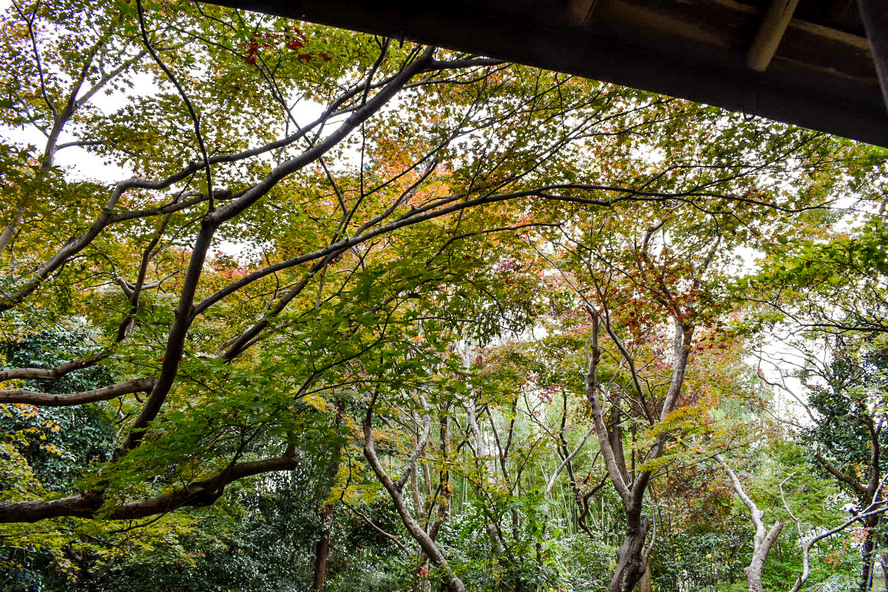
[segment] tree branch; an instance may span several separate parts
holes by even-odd
[[[610,443],[609,432],[603,418],[603,410],[598,392],[597,370],[601,353],[599,346],[599,315],[593,308],[586,307],[592,319],[591,352],[589,359],[589,365],[586,377],[586,396],[591,405],[594,425],[607,470],[611,480],[624,503],[628,506],[633,503],[632,493],[623,477],[624,467],[618,466],[614,451]]]
[[[857,493],[861,495],[869,495],[870,493],[867,488],[857,480],[846,474],[836,467],[828,460],[822,456],[819,452],[814,452],[814,456],[826,470],[838,480],[843,483],[844,483]]]
[[[435,543],[412,515],[399,489],[387,473],[380,462],[375,450],[372,427],[372,402],[366,416],[362,422],[364,437],[364,454],[377,477],[389,494],[402,521],[410,534],[419,544],[424,553],[430,558],[432,562],[444,572],[449,592],[465,592],[465,585],[452,570],[446,558]]]
[[[563,460],[553,473],[548,482],[544,495],[547,498],[555,484],[557,478],[560,473],[581,450],[589,437],[595,429],[594,425],[589,428],[580,442]]]
[[[294,470],[300,461],[291,447],[281,456],[261,460],[238,463],[219,472],[205,480],[189,484],[184,487],[150,498],[127,502],[103,510],[104,496],[98,492],[87,492],[52,501],[0,502],[0,523],[19,522],[34,522],[55,517],[70,516],[85,518],[102,518],[108,520],[131,520],[164,513],[186,506],[200,507],[212,504],[219,497],[225,485],[243,478],[268,472]]]
[[[347,508],[353,513],[360,518],[369,526],[374,530],[391,541],[406,555],[411,555],[411,552],[396,536],[389,533],[378,526],[367,516],[343,500],[341,500],[343,504]]]
[[[20,390],[0,390],[0,404],[6,404],[21,403],[44,407],[56,407],[71,406],[113,399],[123,395],[139,392],[150,392],[155,384],[154,378],[141,378],[94,390],[63,394],[58,394]]]
[[[109,356],[108,352],[98,354],[82,358],[68,362],[54,368],[47,369],[39,368],[19,368],[0,371],[0,382],[12,380],[25,379],[34,379],[53,380],[61,378],[71,372],[92,366]]]

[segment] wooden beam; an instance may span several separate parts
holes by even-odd
[[[888,5],[882,0],[858,0],[858,6],[871,48],[876,71],[879,81],[886,110],[888,110]]]
[[[792,19],[778,52],[765,72],[753,72],[746,67],[744,57],[763,14],[752,6],[729,0],[598,0],[587,26],[567,25],[567,0],[458,0],[423,2],[404,0],[212,0],[225,4],[518,62],[707,103],[743,113],[764,116],[888,147],[888,118],[866,38]]]
[[[772,0],[749,48],[746,57],[746,64],[749,69],[760,72],[764,72],[770,63],[791,20],[798,4],[798,0]]]

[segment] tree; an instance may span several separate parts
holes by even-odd
[[[884,424],[884,357],[881,351],[868,351],[869,347],[850,336],[826,338],[831,348],[827,350],[827,364],[818,364],[815,356],[808,356],[801,383],[808,391],[806,410],[814,423],[802,429],[802,437],[821,468],[854,497],[864,525],[859,582],[860,590],[870,590],[873,574],[873,565],[880,545],[882,514],[872,511],[873,505],[882,502],[885,473],[881,454],[885,447]]]
[[[755,528],[754,540],[752,557],[749,565],[745,570],[747,578],[749,592],[763,592],[762,577],[764,566],[771,549],[784,526],[782,522],[776,520],[769,529],[763,521],[764,513],[747,494],[741,482],[735,473],[720,455],[716,455],[715,459],[724,469],[730,478],[735,492],[749,510],[751,520]]]
[[[322,157],[379,110],[416,75],[426,79],[413,84],[435,86],[437,73],[468,71],[468,81],[491,61],[471,58],[442,62],[434,59],[432,49],[395,52],[386,41],[374,57],[344,40],[337,48],[344,63],[349,59],[348,51],[357,51],[353,84],[342,92],[334,80],[318,85],[314,77],[333,74],[332,59],[321,44],[309,51],[305,34],[280,21],[249,21],[240,13],[218,10],[223,19],[196,7],[200,20],[191,20],[192,29],[181,31],[188,19],[174,19],[166,29],[147,31],[143,12],[136,17],[124,4],[99,5],[73,6],[71,14],[84,21],[100,21],[99,14],[126,21],[113,30],[128,32],[133,39],[139,32],[147,44],[151,33],[158,39],[173,34],[183,45],[161,55],[151,45],[145,45],[155,57],[159,85],[166,85],[165,76],[180,93],[141,98],[132,97],[134,102],[106,119],[91,113],[89,133],[108,133],[108,138],[79,141],[86,146],[95,143],[99,152],[140,169],[160,173],[160,180],[131,179],[113,187],[109,201],[100,197],[105,188],[91,183],[74,184],[80,190],[89,190],[104,203],[93,221],[85,225],[73,218],[68,225],[75,239],[52,240],[53,229],[39,225],[42,213],[37,207],[15,214],[7,227],[18,229],[18,236],[7,252],[27,252],[30,245],[42,245],[24,258],[19,256],[12,260],[3,308],[12,309],[36,294],[50,294],[55,281],[64,286],[93,274],[115,281],[122,290],[123,301],[103,286],[67,310],[76,309],[92,298],[101,301],[111,315],[92,315],[94,323],[107,328],[104,351],[39,373],[27,368],[7,370],[3,376],[7,381],[32,376],[61,376],[78,368],[119,360],[124,373],[145,363],[138,358],[153,349],[155,377],[124,381],[110,387],[49,399],[37,392],[8,391],[2,396],[5,404],[27,403],[73,405],[145,391],[149,396],[127,426],[127,435],[119,444],[115,458],[116,465],[142,445],[147,426],[157,426],[158,417],[179,374],[188,341],[189,357],[205,340],[206,331],[211,331],[219,316],[201,328],[193,324],[206,311],[240,289],[282,285],[290,283],[281,273],[298,268],[291,287],[272,290],[271,309],[255,323],[239,322],[239,333],[212,358],[222,364],[199,361],[191,371],[202,373],[214,366],[226,373],[231,364],[317,276],[323,291],[325,271],[340,255],[353,252],[355,247],[393,230],[436,215],[441,203],[417,210],[408,203],[418,183],[428,177],[437,165],[433,156],[447,147],[448,136],[427,139],[431,151],[381,183],[368,179],[361,169],[359,195],[352,200],[350,193],[339,194],[341,210],[340,228],[330,227],[332,244],[319,234],[303,244],[282,242],[273,249],[286,258],[274,264],[261,266],[249,273],[222,270],[213,280],[203,282],[202,302],[197,301],[197,290],[214,235],[220,226],[240,215],[227,237],[239,238],[245,227],[267,223],[268,212],[252,220],[242,213],[274,188],[283,189],[280,182],[290,174],[313,162],[337,193],[341,190],[334,174]],[[261,142],[258,148],[245,150],[224,134],[239,124],[230,116],[215,127],[204,117],[208,138],[198,124],[193,140],[202,145],[215,137],[221,142],[208,147],[215,156],[180,166],[182,151],[159,148],[160,152],[141,148],[153,140],[162,144],[177,135],[170,130],[124,136],[119,122],[134,115],[137,103],[143,103],[141,114],[162,113],[168,104],[196,114],[194,102],[165,61],[178,60],[171,67],[193,64],[199,55],[217,64],[204,74],[214,78],[210,87],[230,93],[237,77],[267,81],[267,86],[251,96],[251,117],[266,115],[284,133],[283,140]],[[290,442],[283,455],[262,460],[239,462],[244,446],[236,446],[224,469],[177,490],[101,512],[108,517],[135,518],[161,512],[183,505],[211,502],[231,480],[261,472],[293,468],[296,459],[294,442]],[[110,479],[103,477],[93,490],[44,504],[7,504],[2,512],[5,520],[33,520],[56,515],[95,516],[106,501],[105,488]],[[299,127],[287,109],[279,85],[286,81],[307,97],[331,96],[324,114],[307,126]],[[19,45],[34,50],[26,54],[37,69],[43,68],[41,40],[34,25],[42,15],[36,4],[29,12],[20,7],[8,18],[7,35],[14,35],[19,18],[29,21]],[[260,180],[249,189],[214,193],[212,173],[217,171],[216,184],[237,179],[237,171],[219,172],[232,162],[259,168]],[[84,217],[97,208],[78,194],[70,203],[56,202],[45,192],[40,206],[55,209],[57,225],[63,223],[62,213]],[[169,307],[148,301],[151,288],[165,293],[168,288],[179,293],[172,322]],[[201,228],[191,248],[183,248],[182,233],[202,206],[209,209],[199,215]],[[106,258],[107,265],[65,265],[85,249]],[[248,164],[250,159],[276,153],[280,163],[270,174],[261,172],[261,163]],[[202,36],[210,21],[224,22],[222,42],[215,44]],[[333,204],[325,196],[322,208],[303,220],[288,220],[297,226],[330,215]],[[46,81],[35,83],[45,109],[54,112],[55,106]],[[207,97],[207,105],[196,105],[202,113],[210,113],[231,96],[224,94]],[[284,159],[282,150],[301,141],[307,146],[294,158]],[[36,107],[24,99],[12,103],[9,113],[18,114]],[[203,192],[189,189],[197,172],[207,173]],[[153,191],[176,186],[174,194],[167,202]],[[176,117],[143,122],[175,127]],[[122,239],[137,237],[136,251],[123,247]],[[190,262],[184,277],[179,277],[174,268],[184,261]],[[327,135],[317,131],[338,122],[337,132]],[[367,220],[354,219],[360,207],[366,208]],[[392,203],[379,202],[380,193],[394,196]],[[309,176],[286,189],[294,192]],[[87,73],[93,72],[88,62],[78,66]],[[239,46],[238,34],[247,38],[244,47]],[[29,314],[21,322],[41,321]],[[20,280],[15,269],[29,270]],[[160,273],[160,279],[150,282],[149,274]],[[458,200],[452,197],[443,201],[444,207]],[[156,333],[168,325],[166,338]],[[7,57],[18,60],[23,49]],[[164,152],[173,158],[153,159]],[[102,53],[102,59],[111,60],[115,55]],[[82,103],[96,94],[85,92]],[[157,220],[157,226],[142,223],[146,220]],[[286,257],[306,248],[304,255]],[[288,202],[300,209],[298,198]],[[77,44],[78,38],[71,37],[65,42]],[[158,338],[167,345],[157,348]],[[364,149],[362,158],[373,156]],[[68,58],[76,64],[77,53]],[[132,272],[134,280],[122,279]],[[342,238],[357,231],[357,237]],[[242,434],[241,444],[250,439]],[[76,88],[69,96],[78,97]],[[361,79],[365,70],[370,78]]]
[[[767,302],[771,310],[763,315],[764,324],[776,333],[786,326],[797,333],[784,341],[787,352],[770,380],[774,386],[790,396],[807,416],[807,422],[793,422],[820,467],[855,498],[859,509],[870,508],[882,499],[884,432],[884,400],[885,332],[884,319],[886,262],[884,248],[884,217],[871,211],[879,200],[861,190],[857,208],[829,228],[821,229],[814,238],[802,237],[772,247],[766,270],[750,281],[740,282],[760,301]],[[870,590],[878,544],[881,512],[865,512],[859,584],[861,590]]]
[[[674,211],[650,208],[644,213],[637,211],[630,221],[606,220],[597,227],[594,237],[575,238],[564,230],[569,266],[564,271],[567,284],[576,292],[591,321],[585,389],[598,441],[610,481],[621,498],[626,518],[625,537],[618,553],[618,566],[609,587],[613,592],[632,590],[647,571],[653,544],[647,542],[651,522],[644,512],[646,494],[669,445],[694,423],[700,407],[683,393],[691,355],[693,334],[717,317],[720,304],[709,285],[718,274],[717,250],[725,239],[715,226],[715,232],[706,233],[700,219],[690,221],[694,234],[684,235],[686,221],[678,222]],[[610,368],[603,368],[600,332],[605,332],[613,344]],[[627,432],[623,424],[629,417],[634,418]]]
[[[449,495],[423,505],[400,493],[419,468],[437,469],[424,486],[446,492],[458,473],[450,461],[463,441],[477,440],[467,419],[457,439],[450,421],[472,404],[454,353],[461,343],[486,345],[539,323],[541,309],[570,301],[563,290],[547,290],[553,270],[575,281],[574,302],[589,306],[591,324],[608,334],[609,350],[593,338],[584,391],[593,410],[596,434],[628,521],[615,589],[630,589],[647,565],[645,495],[678,429],[693,335],[715,331],[725,302],[719,290],[735,244],[761,244],[763,232],[783,233],[795,224],[795,213],[820,205],[858,179],[835,171],[872,166],[842,142],[644,93],[471,56],[190,3],[147,5],[110,1],[102,3],[17,3],[3,21],[5,78],[4,126],[35,126],[47,139],[43,150],[10,143],[3,148],[4,282],[0,303],[7,333],[34,333],[74,318],[89,328],[97,346],[86,354],[73,351],[53,367],[20,366],[0,371],[0,404],[69,408],[109,400],[117,411],[118,433],[110,460],[91,464],[78,481],[44,492],[22,477],[3,495],[0,522],[27,522],[70,516],[136,522],[188,506],[211,506],[239,479],[296,468],[309,455],[361,448],[409,530],[455,590],[461,586],[444,548]],[[51,158],[62,148],[87,151],[134,173],[122,182],[83,180]],[[101,368],[111,384],[62,393],[31,390],[22,379],[59,379],[89,368]],[[386,451],[399,470],[383,463],[376,442],[410,442],[409,454]],[[98,102],[102,89],[118,92],[119,106]],[[434,422],[440,435],[429,452],[425,428]]]

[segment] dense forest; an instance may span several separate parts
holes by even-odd
[[[197,3],[174,0],[12,0],[0,19],[0,588],[11,591],[558,591],[661,592],[883,589],[888,552],[884,459],[888,382],[888,151],[707,106],[491,59]]]

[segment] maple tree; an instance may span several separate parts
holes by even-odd
[[[29,522],[83,518],[135,527],[184,508],[211,506],[248,477],[290,471],[316,459],[314,508],[322,527],[313,552],[312,587],[324,589],[336,516],[346,511],[416,560],[411,577],[463,591],[477,566],[447,539],[457,505],[494,558],[492,571],[515,587],[558,585],[557,554],[544,548],[563,479],[590,545],[598,540],[586,520],[595,508],[612,507],[621,541],[610,590],[631,590],[646,573],[655,543],[649,520],[651,486],[676,457],[720,451],[731,436],[719,431],[709,415],[738,383],[727,367],[738,363],[738,337],[726,329],[736,309],[728,281],[739,273],[739,248],[762,249],[815,219],[838,196],[879,182],[877,153],[820,134],[726,114],[717,109],[475,56],[189,2],[69,2],[15,2],[2,19],[2,124],[11,137],[0,150],[0,260],[3,270],[0,304],[6,348],[0,404],[10,418],[0,460],[11,476],[0,498],[0,519],[20,536]],[[50,410],[77,410],[106,440],[63,478],[48,478],[40,463],[58,456],[58,443],[38,437],[58,424]],[[358,508],[385,494],[402,520],[404,542]],[[84,171],[64,164],[65,150],[112,166]],[[59,343],[22,356],[43,335]],[[454,499],[455,488],[463,487],[472,504]],[[525,337],[545,326],[545,340]]]

